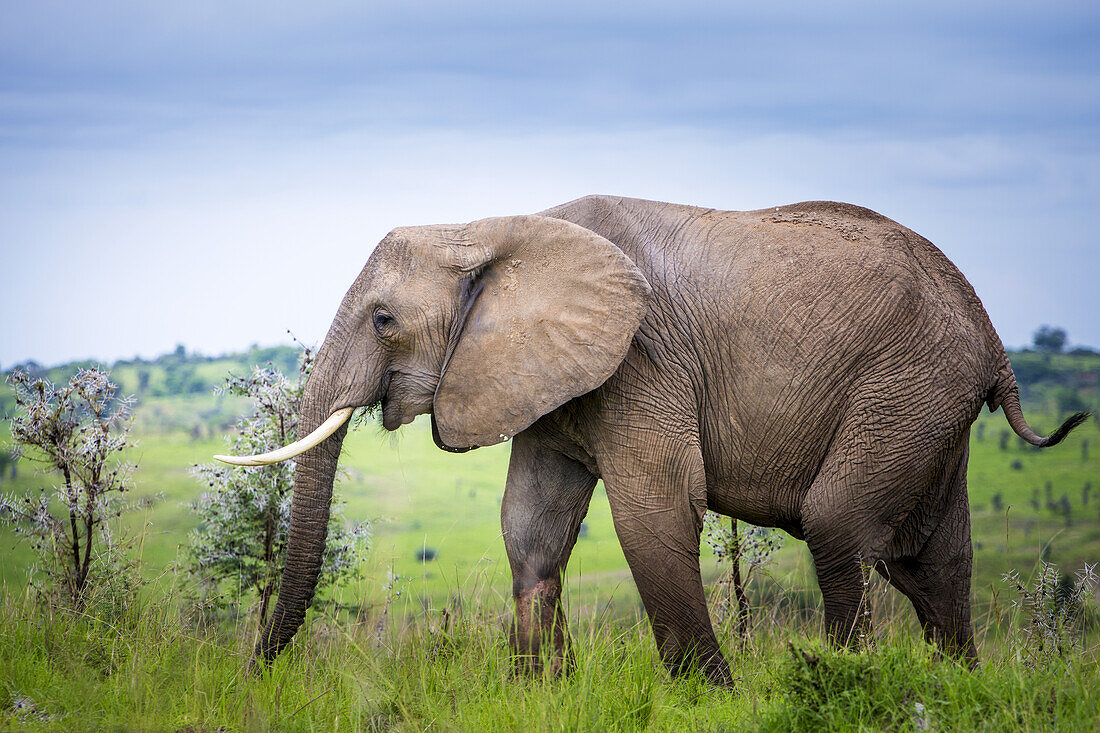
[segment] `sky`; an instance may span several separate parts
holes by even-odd
[[[256,2],[0,2],[0,369],[31,358],[42,363],[155,356],[179,345],[211,355],[297,339],[319,345],[344,293],[377,243],[391,228],[532,212],[594,192],[729,209],[750,209],[825,198],[865,205],[913,229],[937,244],[971,281],[1006,345],[1025,346],[1041,323],[1065,328],[1073,344],[1100,346],[1100,263],[1093,217],[1100,211],[1100,3],[1087,2],[960,2],[602,3]]]

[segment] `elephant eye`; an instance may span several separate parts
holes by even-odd
[[[375,329],[381,336],[391,335],[395,325],[395,319],[389,314],[383,310],[379,309],[374,315],[372,321]]]

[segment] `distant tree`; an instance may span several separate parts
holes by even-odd
[[[6,450],[0,449],[0,481],[3,481],[9,471],[10,467],[14,465],[16,458],[14,454]]]
[[[284,566],[288,538],[292,492],[293,462],[287,462],[257,467],[197,466],[193,474],[207,485],[207,491],[191,506],[202,522],[192,536],[189,549],[191,572],[199,579],[209,599],[219,606],[239,602],[241,594],[254,593],[259,601],[259,623],[264,624]],[[256,411],[237,423],[237,434],[228,440],[230,452],[238,454],[261,454],[297,440],[298,415],[304,382],[312,366],[312,354],[305,349],[300,362],[298,379],[291,383],[278,369],[254,367],[247,377],[230,377],[217,392],[251,397]],[[334,499],[319,586],[350,578],[370,535],[369,523],[345,526],[340,501]]]
[[[198,373],[196,364],[188,363],[178,365],[169,363],[164,366],[165,372],[164,389],[167,394],[172,395],[198,394],[209,390],[214,386],[201,377]]]
[[[148,390],[151,373],[148,368],[143,367],[138,369],[137,374],[138,380],[138,384],[137,386],[139,394],[143,394]]]
[[[1065,330],[1060,328],[1043,325],[1033,334],[1033,344],[1035,349],[1043,353],[1062,353],[1067,340],[1067,335]]]
[[[1054,397],[1057,409],[1060,415],[1079,412],[1087,412],[1090,406],[1080,395],[1077,390],[1067,387],[1058,387],[1054,393]]]
[[[21,372],[33,376],[41,376],[45,374],[46,370],[41,364],[33,360],[29,360],[13,367],[12,372]]]
[[[1063,494],[1060,499],[1056,504],[1058,513],[1062,515],[1064,519],[1066,528],[1072,527],[1072,506],[1067,495]]]
[[[128,437],[131,421],[129,398],[118,398],[117,389],[106,373],[95,369],[79,369],[66,386],[59,387],[47,380],[16,370],[9,377],[18,410],[11,422],[11,433],[17,454],[39,462],[49,471],[56,472],[62,481],[52,494],[43,489],[37,494],[18,496],[14,494],[0,495],[0,521],[13,525],[16,533],[28,538],[38,558],[32,578],[42,592],[83,609],[96,582],[111,583],[119,577],[124,561],[119,550],[119,520],[124,512],[133,507],[123,500],[131,487],[131,467],[118,458],[131,444]]]

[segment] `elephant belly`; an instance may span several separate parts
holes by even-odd
[[[782,528],[797,537],[801,537],[801,505],[828,448],[828,438],[816,435],[813,430],[802,430],[794,434],[773,434],[769,431],[755,437],[737,439],[729,437],[704,442],[704,459],[707,475],[708,507],[713,511],[758,525]],[[730,429],[738,429],[734,423]]]

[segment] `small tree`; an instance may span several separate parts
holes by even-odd
[[[1067,339],[1067,334],[1064,329],[1043,325],[1033,334],[1033,344],[1037,351],[1045,353],[1062,353]]]
[[[728,561],[728,568],[722,581],[726,587],[726,593],[719,597],[716,611],[725,619],[732,609],[734,597],[737,602],[737,632],[743,646],[747,642],[750,613],[748,598],[746,589],[754,571],[770,563],[774,554],[782,545],[783,537],[778,530],[749,525],[743,535],[738,530],[737,520],[731,520],[730,530],[723,527],[721,516],[709,510],[704,516],[703,537],[710,546],[719,564]],[[741,561],[747,563],[747,570],[742,578]]]
[[[116,580],[124,562],[117,544],[118,528],[111,525],[130,507],[123,499],[131,487],[131,467],[118,457],[130,445],[129,432],[131,423],[130,398],[120,398],[107,373],[94,369],[79,369],[66,386],[57,387],[47,379],[33,377],[18,369],[7,378],[14,391],[17,413],[10,426],[16,454],[39,462],[49,471],[58,473],[63,482],[50,493],[43,489],[36,495],[0,495],[0,520],[12,524],[16,533],[28,537],[39,559],[31,576],[41,590],[83,609],[96,578]]]
[[[241,594],[254,592],[259,600],[259,624],[265,624],[272,596],[276,593],[285,563],[292,497],[293,461],[264,466],[237,468],[209,465],[197,466],[193,474],[209,488],[191,507],[202,519],[190,542],[191,569],[215,603],[222,605],[238,601]],[[247,455],[267,452],[297,440],[298,417],[304,384],[314,361],[308,348],[302,352],[297,380],[292,382],[271,365],[255,367],[247,377],[230,377],[216,392],[250,397],[254,404],[254,414],[238,421],[236,434],[227,440],[232,454]],[[342,516],[342,503],[334,498],[319,587],[351,577],[371,532],[367,522],[347,527]]]

